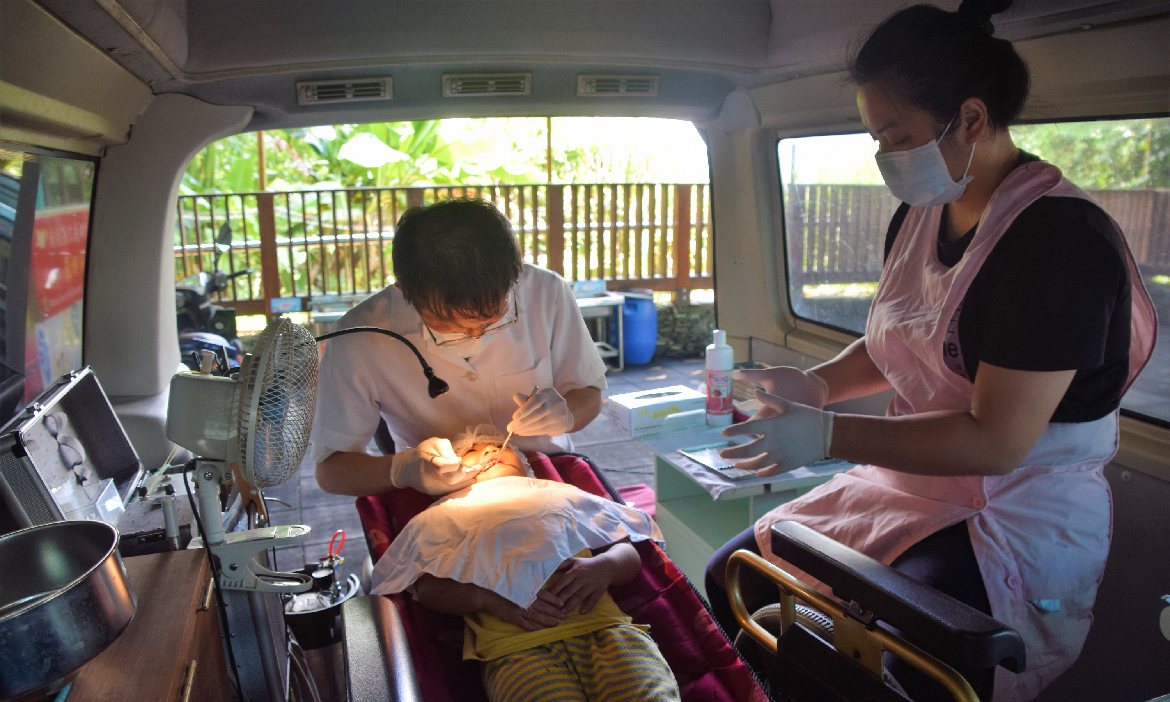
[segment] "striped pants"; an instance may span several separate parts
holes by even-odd
[[[663,702],[680,700],[679,691],[672,672],[649,634],[635,626],[613,626],[587,634],[520,651],[486,663],[484,667],[484,685],[491,702]]]

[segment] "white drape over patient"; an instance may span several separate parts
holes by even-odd
[[[645,512],[586,492],[570,484],[532,478],[512,476],[483,481],[445,497],[411,519],[376,564],[373,574],[373,594],[389,594],[404,591],[424,573],[488,588],[522,607],[530,606],[544,584],[561,563],[585,549],[598,548],[626,539],[636,542],[651,539],[660,543],[664,540],[656,524]]]

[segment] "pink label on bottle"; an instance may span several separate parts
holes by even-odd
[[[733,409],[731,390],[732,385],[731,370],[708,370],[706,374],[707,399],[706,404],[706,413],[718,415],[731,414]]]

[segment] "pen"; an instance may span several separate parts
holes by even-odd
[[[508,445],[514,433],[513,431],[509,431],[505,439],[500,448],[500,453],[502,454],[504,450]],[[520,409],[526,408],[539,388],[535,384],[527,399]]]

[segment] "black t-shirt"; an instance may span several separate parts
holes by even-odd
[[[1073,197],[1042,197],[1025,209],[1008,228],[974,278],[964,298],[959,317],[958,337],[967,375],[974,382],[980,360],[1009,369],[1031,371],[1076,370],[1075,377],[1050,421],[1083,422],[1101,418],[1118,407],[1128,370],[1131,309],[1131,289],[1122,246],[1122,236],[1107,215],[1094,203]],[[974,235],[974,229],[955,242],[943,243],[940,230],[938,258],[947,266],[958,263]],[[909,206],[903,204],[895,213],[886,236],[885,253],[889,253]],[[1024,154],[1020,163],[1036,159]]]

